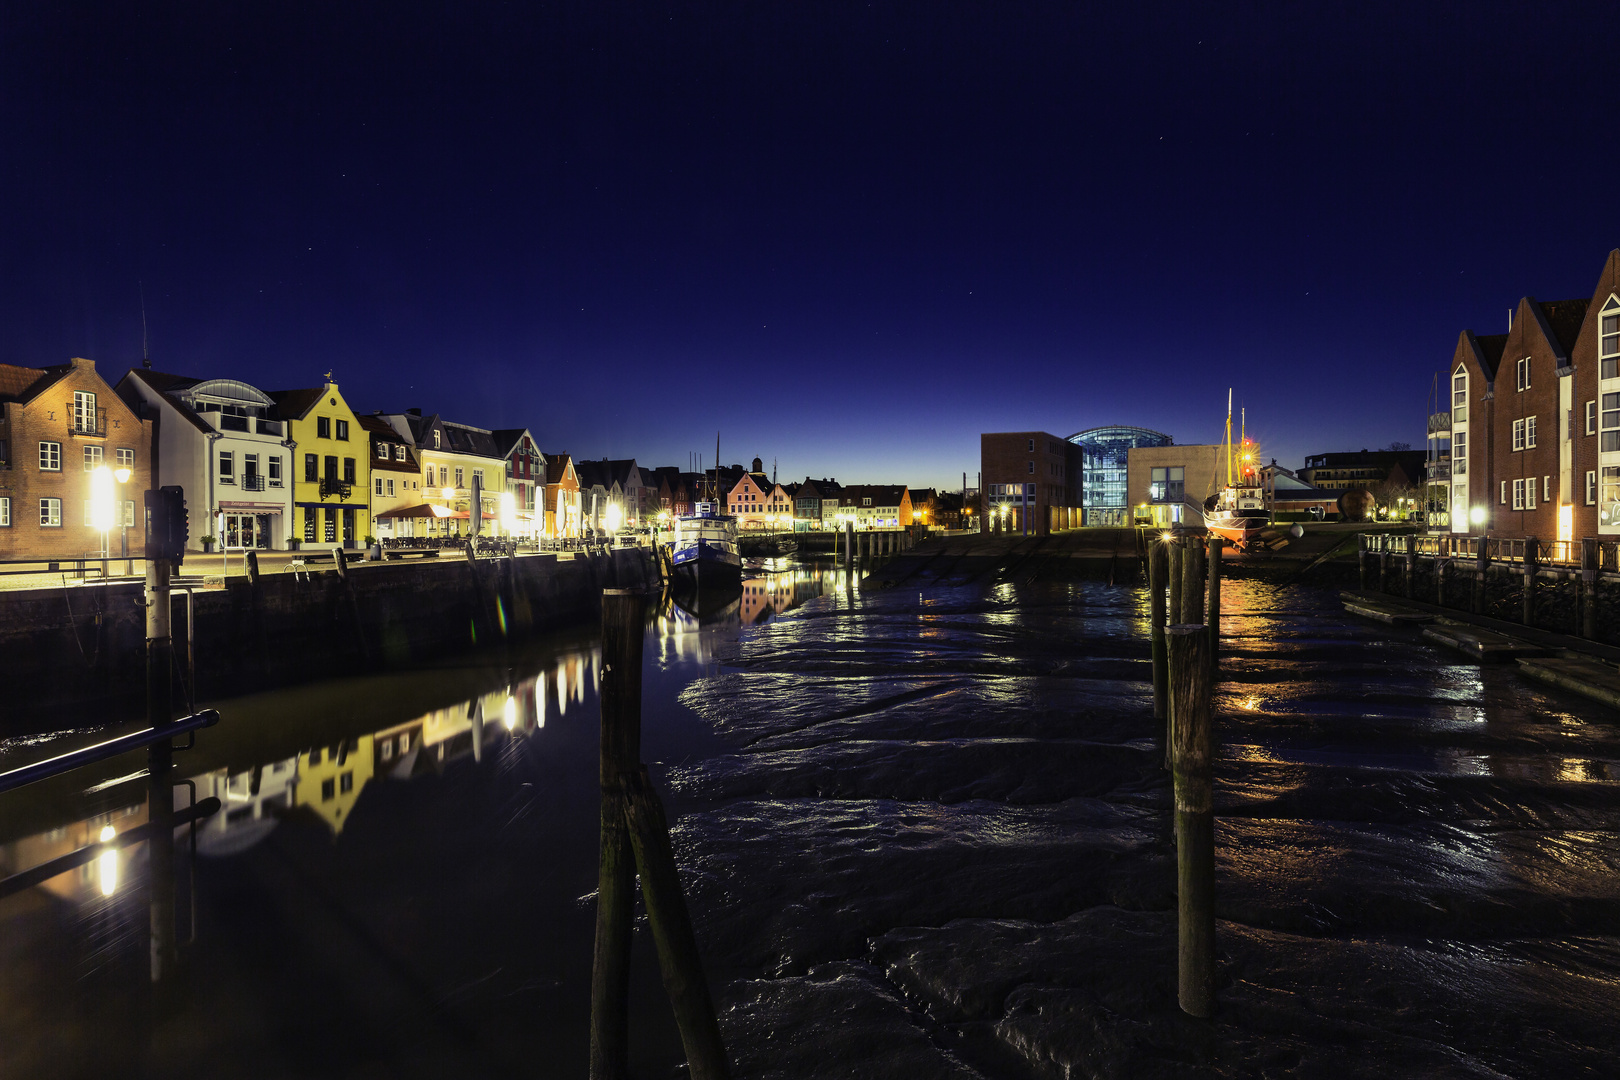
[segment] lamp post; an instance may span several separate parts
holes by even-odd
[[[109,534],[114,521],[115,479],[112,470],[102,464],[92,471],[90,481],[91,525],[101,533],[100,557],[102,562],[102,577],[105,581],[109,554]]]

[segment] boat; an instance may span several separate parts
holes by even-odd
[[[741,568],[736,517],[715,512],[713,503],[698,502],[694,514],[678,517],[670,556],[671,580],[675,586],[693,591],[725,588],[734,589],[740,586]]]
[[[741,552],[745,558],[761,559],[780,558],[796,553],[799,546],[797,538],[790,534],[769,534],[761,536],[745,536],[740,541]]]
[[[1240,441],[1241,453],[1234,455],[1232,443],[1232,405],[1230,389],[1225,440],[1227,477],[1225,485],[1204,502],[1204,522],[1209,533],[1223,538],[1240,551],[1249,550],[1260,542],[1260,534],[1271,526],[1263,487],[1255,464],[1256,456],[1246,437],[1246,416]]]

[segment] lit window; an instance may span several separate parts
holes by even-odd
[[[40,526],[45,527],[58,527],[62,526],[61,511],[61,500],[57,498],[43,498],[39,500],[40,518]]]
[[[1467,377],[1465,372],[1460,368],[1453,378],[1452,410],[1454,422],[1467,422]]]
[[[1467,432],[1461,430],[1454,433],[1452,456],[1454,473],[1458,475],[1467,474]]]
[[[97,430],[96,419],[97,421],[96,394],[87,392],[75,392],[73,406],[74,410],[73,425],[75,431],[88,432]]]
[[[406,460],[406,450],[404,444],[396,444],[394,448],[395,452],[395,460],[402,462]]]
[[[83,449],[83,471],[92,472],[102,464],[104,459],[103,447],[99,445],[85,445]]]
[[[1620,466],[1604,466],[1601,471],[1600,509],[1599,524],[1609,526],[1620,525]]]
[[[1596,505],[1597,486],[1596,471],[1589,471],[1586,473],[1585,486],[1585,505]]]
[[[42,471],[61,471],[61,443],[55,442],[41,441],[39,445],[39,466]]]
[[[433,445],[435,449],[441,449],[441,433],[437,428],[433,432]]]
[[[1543,489],[1542,502],[1551,502],[1552,498],[1550,480],[1550,475],[1544,475],[1543,480]]]

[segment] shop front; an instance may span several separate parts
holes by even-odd
[[[220,501],[216,525],[224,547],[231,550],[268,549],[276,546],[281,539],[279,528],[284,508],[278,504]]]

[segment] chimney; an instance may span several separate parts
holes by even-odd
[[[406,410],[407,414],[418,417],[422,417],[422,410],[419,408],[411,408]]]

